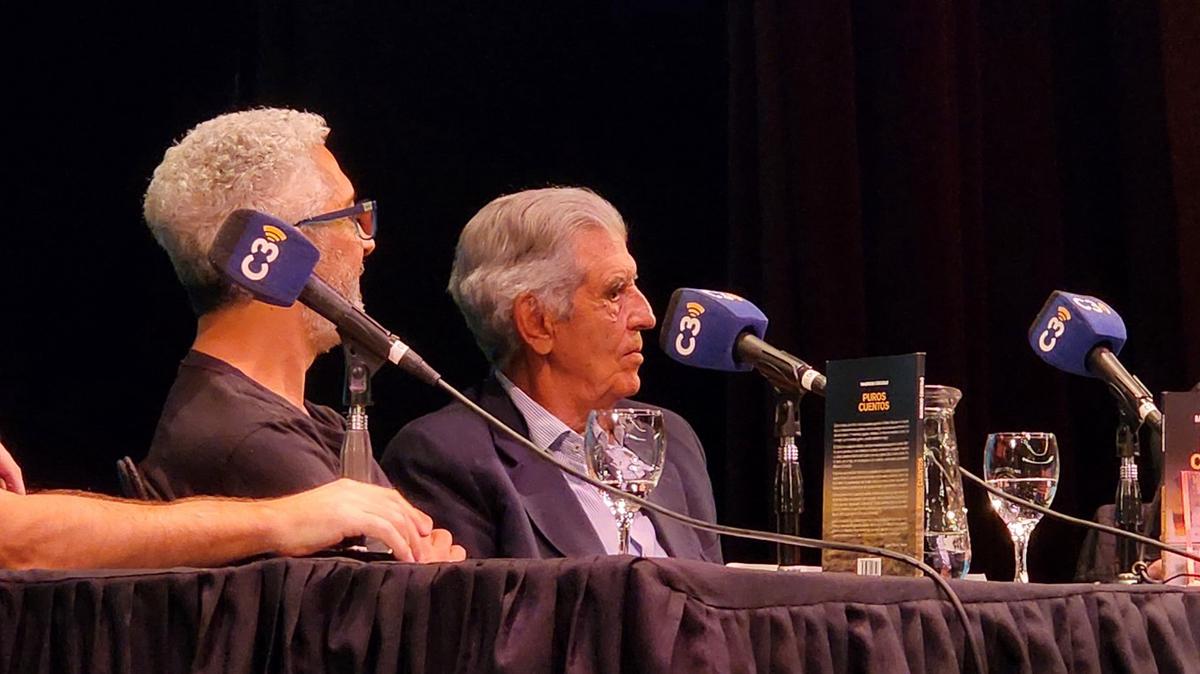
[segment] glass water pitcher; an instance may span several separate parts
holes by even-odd
[[[959,456],[954,421],[955,408],[962,396],[961,390],[948,386],[928,385],[924,387],[924,459],[925,493],[924,506],[925,524],[924,561],[946,578],[963,578],[970,567],[971,551],[962,481],[959,471]]]

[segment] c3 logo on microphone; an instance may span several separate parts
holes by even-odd
[[[1055,348],[1058,339],[1062,337],[1065,331],[1066,323],[1071,320],[1071,314],[1065,307],[1059,306],[1056,311],[1055,315],[1048,321],[1046,329],[1041,334],[1038,341],[1039,349],[1043,352],[1050,352]]]
[[[277,243],[287,240],[286,234],[278,228],[272,225],[264,225],[263,230],[263,237],[257,238],[251,244],[250,253],[243,258],[240,269],[243,275],[251,281],[260,281],[268,275],[270,270],[270,263],[277,259],[280,251]],[[255,266],[256,260],[261,256],[261,261]]]
[[[701,322],[699,317],[706,311],[703,306],[696,302],[687,302],[686,307],[686,313],[681,319],[679,325],[679,332],[675,341],[675,347],[678,354],[685,357],[690,355],[694,352],[696,345],[696,338],[701,330]]]
[[[1073,303],[1082,310],[1100,314],[1114,314],[1113,310],[1103,302],[1094,298],[1081,296],[1071,297]]]

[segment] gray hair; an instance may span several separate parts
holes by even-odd
[[[523,191],[494,199],[480,210],[465,226],[458,241],[448,289],[484,354],[493,364],[504,365],[520,348],[521,340],[513,321],[513,306],[517,298],[526,293],[531,294],[560,321],[570,315],[573,295],[584,279],[584,271],[577,266],[572,242],[576,231],[592,228],[603,229],[624,242],[627,234],[626,226],[621,216],[609,202],[586,188],[556,187]]]
[[[166,152],[146,191],[143,207],[145,220],[157,242],[167,253],[197,315],[248,296],[221,278],[206,259],[219,227],[233,210],[244,208],[257,210],[292,223],[318,212],[333,197],[334,189],[314,161],[313,150],[323,144],[329,131],[323,118],[315,114],[283,109],[264,108],[226,114],[199,124]]]

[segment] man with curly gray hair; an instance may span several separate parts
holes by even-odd
[[[198,495],[274,497],[295,493],[336,480],[340,474],[339,450],[345,433],[343,417],[334,410],[304,400],[306,372],[316,357],[340,342],[335,326],[301,305],[283,308],[256,301],[221,278],[207,263],[207,253],[226,217],[235,209],[254,209],[296,224],[322,253],[316,272],[353,302],[361,304],[359,284],[364,258],[374,250],[374,219],[364,224],[352,185],[324,143],[329,131],[320,115],[283,109],[257,109],[223,115],[198,125],[166,152],[147,189],[143,211],[150,230],[169,256],[197,316],[197,333],[169,394],[147,459],[141,465],[146,478],[158,491],[171,498]],[[377,464],[372,462],[373,482],[391,486]]]
[[[640,389],[641,332],[655,327],[655,319],[647,299],[637,287],[637,265],[626,248],[626,225],[614,206],[588,189],[549,188],[523,191],[492,200],[469,221],[459,237],[448,289],[494,369],[472,396],[483,407],[553,454],[559,461],[583,470],[582,435],[589,410],[613,407],[650,407],[627,399]],[[427,508],[474,557],[554,557],[613,553],[617,547],[617,527],[598,490],[537,459],[525,447],[494,431],[457,402],[408,424],[387,447],[381,463],[391,479],[419,507]],[[665,468],[651,499],[668,507],[712,522],[716,515],[702,446],[688,423],[675,413],[664,410],[668,443]],[[644,556],[671,556],[720,562],[721,554],[717,537],[641,512],[632,525],[630,549]]]

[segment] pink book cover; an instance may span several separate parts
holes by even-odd
[[[1183,393],[1164,393],[1164,416],[1163,457],[1164,472],[1162,502],[1162,542],[1200,554],[1200,391]],[[1200,585],[1200,563],[1182,556],[1164,553],[1166,577],[1181,576],[1171,584]]]

